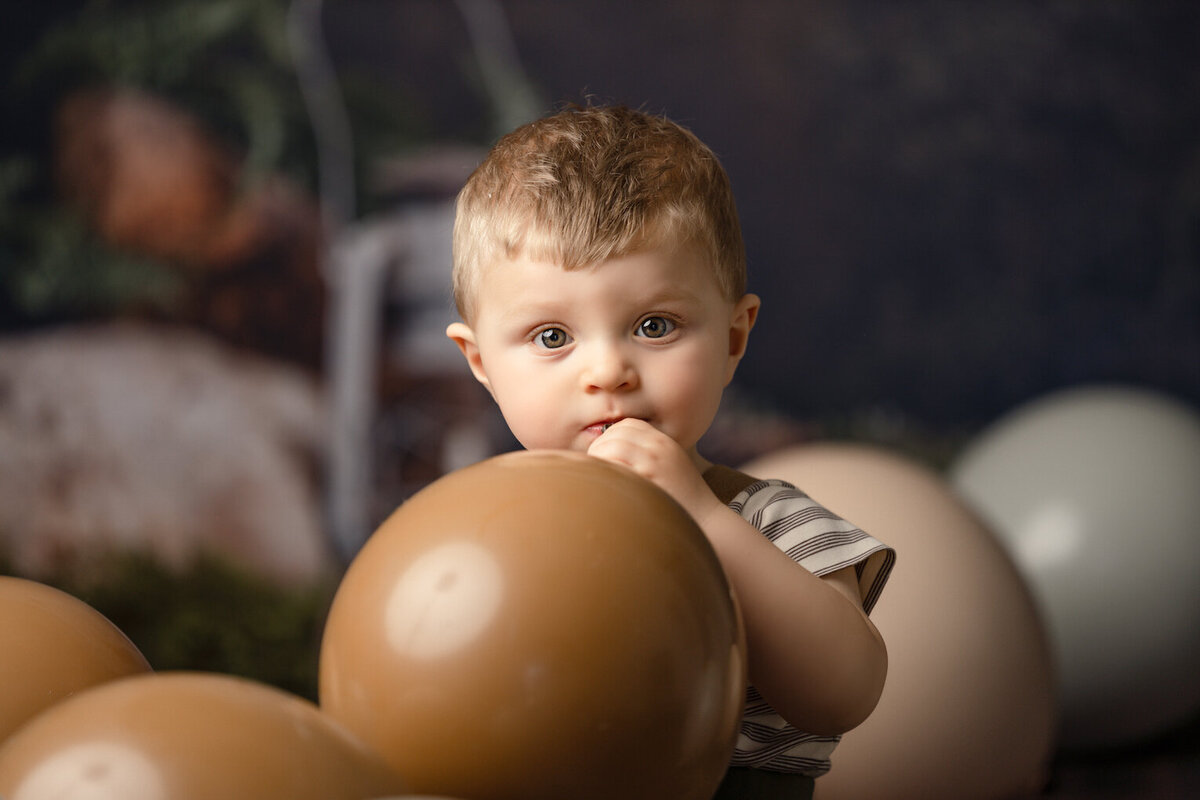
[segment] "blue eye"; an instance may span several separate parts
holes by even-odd
[[[536,340],[539,346],[546,349],[557,349],[562,347],[570,342],[570,337],[562,328],[552,327],[543,330],[537,333]]]
[[[661,316],[651,316],[646,318],[639,323],[636,335],[654,339],[661,338],[669,334],[676,328],[676,322]]]

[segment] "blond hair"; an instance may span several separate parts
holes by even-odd
[[[524,125],[499,140],[458,195],[453,240],[453,282],[456,305],[463,320],[471,321],[476,309],[475,289],[481,271],[492,262],[523,256],[556,263],[567,269],[577,269],[654,246],[698,244],[726,298],[736,301],[745,292],[745,255],[739,220],[729,179],[714,153],[687,129],[667,119],[620,106],[574,107]]]

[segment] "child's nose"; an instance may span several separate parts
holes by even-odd
[[[609,391],[628,390],[636,387],[638,383],[637,372],[633,364],[619,346],[596,345],[590,354],[582,376],[586,389],[590,391]]]

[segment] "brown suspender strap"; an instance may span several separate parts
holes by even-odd
[[[743,489],[758,481],[758,479],[729,467],[721,465],[713,465],[703,473],[703,478],[720,501],[727,506]]]

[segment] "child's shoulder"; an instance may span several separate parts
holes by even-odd
[[[713,492],[726,506],[739,494],[747,488],[760,481],[760,479],[724,465],[712,464],[703,474],[703,478]]]

